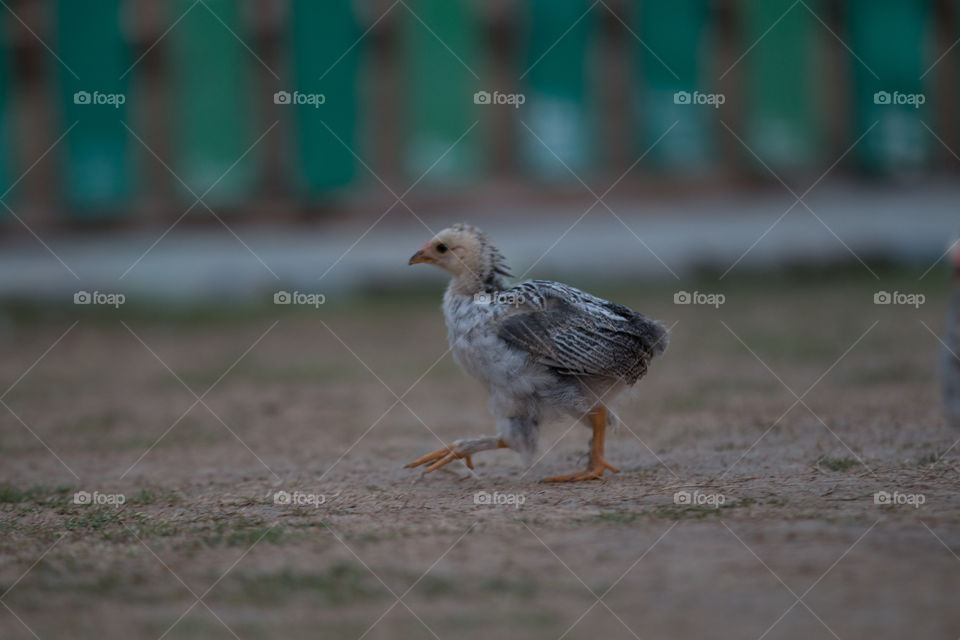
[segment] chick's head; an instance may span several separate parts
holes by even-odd
[[[483,273],[484,269],[485,249],[488,243],[484,234],[474,227],[462,224],[458,224],[440,231],[411,257],[408,264],[428,263],[434,265],[455,276]]]

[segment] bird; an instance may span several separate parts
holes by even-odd
[[[431,264],[452,275],[442,303],[451,353],[461,368],[481,382],[489,394],[489,408],[496,422],[497,435],[459,439],[408,464],[410,468],[425,465],[424,475],[461,458],[472,471],[472,456],[481,451],[508,448],[520,453],[529,463],[537,449],[540,425],[568,414],[593,431],[586,470],[545,478],[544,482],[571,482],[601,479],[605,471],[619,472],[605,457],[606,428],[617,424],[617,415],[609,408],[612,399],[644,377],[652,360],[666,351],[670,333],[664,325],[625,306],[596,297],[572,286],[547,280],[527,280],[509,287],[506,279],[512,276],[503,256],[482,230],[462,222],[437,233],[409,259],[408,264]]]
[[[941,352],[941,369],[942,391],[946,415],[949,423],[955,428],[960,429],[960,239],[953,246],[951,254],[951,266],[954,283],[950,308],[948,313],[946,337]]]

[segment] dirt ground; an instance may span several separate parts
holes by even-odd
[[[461,464],[422,478],[403,464],[458,437],[494,433],[481,387],[459,371],[447,352],[437,290],[328,301],[318,309],[265,308],[186,314],[128,306],[97,311],[10,309],[2,327],[0,455],[0,639],[429,638],[960,638],[960,557],[959,434],[944,425],[938,398],[936,359],[948,291],[938,274],[882,274],[879,281],[860,271],[683,282],[684,290],[724,294],[723,306],[675,305],[673,284],[646,287],[577,283],[674,325],[671,348],[633,392],[616,403],[625,425],[608,440],[608,458],[622,471],[600,482],[548,486],[538,480],[583,466],[589,432],[562,422],[542,430],[541,455],[530,469],[509,450],[479,454],[474,476]],[[928,298],[920,308],[872,303],[875,291],[923,292]]]

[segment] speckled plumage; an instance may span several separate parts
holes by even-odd
[[[543,280],[526,281],[508,288],[504,278],[509,273],[501,255],[480,230],[462,224],[440,232],[410,262],[436,247],[449,245],[457,260],[435,255],[429,260],[454,274],[444,297],[443,308],[451,350],[457,363],[485,386],[490,395],[489,407],[497,422],[497,437],[511,448],[529,456],[536,450],[541,423],[565,414],[584,421],[587,413],[597,406],[607,406],[619,392],[635,383],[645,375],[652,359],[665,351],[669,338],[665,326],[621,305],[604,300],[565,284]],[[492,447],[498,439],[489,437],[454,442],[465,455]],[[616,420],[609,412],[608,422]],[[466,247],[458,254],[455,247]]]

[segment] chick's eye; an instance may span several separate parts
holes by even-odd
[[[437,252],[443,254],[441,253],[445,253],[448,249],[448,248],[445,244],[441,243],[436,246],[436,248]]]

